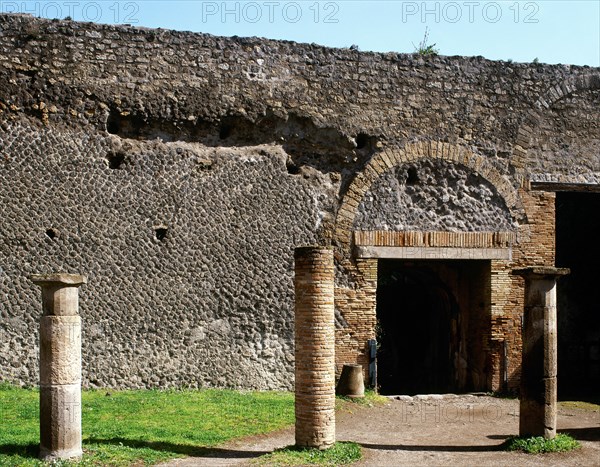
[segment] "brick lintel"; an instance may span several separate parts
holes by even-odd
[[[531,190],[539,191],[558,192],[564,191],[577,192],[600,192],[600,184],[584,183],[555,182],[550,181],[530,181]]]
[[[510,231],[488,232],[456,232],[434,231],[354,231],[354,245],[360,246],[403,247],[442,247],[471,249],[476,248],[510,248],[516,241],[516,233]]]
[[[440,260],[449,259],[495,260],[512,260],[512,248],[471,248],[449,247],[412,247],[380,246],[357,246],[355,249],[355,254],[357,258],[405,259],[436,259]]]

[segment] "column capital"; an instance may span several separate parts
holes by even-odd
[[[558,268],[550,266],[532,266],[530,267],[522,268],[513,270],[512,272],[514,275],[518,275],[529,278],[547,278],[558,277],[570,274],[570,268]]]
[[[29,278],[34,284],[44,287],[49,285],[60,286],[79,286],[87,283],[87,276],[78,274],[60,273],[52,273],[50,274],[38,274],[30,275]]]

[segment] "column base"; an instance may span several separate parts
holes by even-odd
[[[39,459],[43,461],[51,461],[65,459],[73,459],[82,457],[84,451],[80,448],[78,449],[64,450],[52,451],[44,447],[40,446]]]
[[[81,388],[79,383],[70,385],[40,386],[40,456],[59,458],[68,458],[82,454],[81,400]]]

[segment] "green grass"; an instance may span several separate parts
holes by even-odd
[[[353,398],[340,395],[336,396],[336,409],[341,409],[345,407],[351,407],[351,405],[345,403],[351,402],[360,406],[371,407],[384,404],[390,401],[389,399],[376,393],[376,392],[370,389],[366,389],[365,393],[363,398]]]
[[[332,466],[345,465],[358,461],[362,458],[361,446],[352,442],[337,442],[331,448],[324,450],[320,450],[312,448],[300,448],[292,446],[276,450],[272,453],[262,456],[253,462],[258,465],[279,466],[287,466],[310,465]]]
[[[580,401],[562,401],[558,403],[560,408],[568,408],[586,410],[596,411],[600,411],[600,405],[595,403],[586,402]]]
[[[292,424],[294,420],[293,393],[275,392],[244,392],[229,390],[150,390],[122,391],[92,390],[82,392],[83,458],[79,463],[67,463],[62,465],[149,465],[177,457],[202,455],[216,445],[235,438],[268,432]],[[43,464],[36,459],[39,441],[39,393],[37,389],[23,389],[3,384],[0,387],[0,465],[34,466]]]
[[[508,439],[505,443],[505,449],[509,451],[522,451],[526,453],[534,454],[550,452],[562,452],[574,450],[580,447],[580,443],[567,434],[559,434],[553,439],[546,439],[540,436],[538,437],[520,438],[515,436]]]

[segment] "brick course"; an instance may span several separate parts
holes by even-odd
[[[295,412],[296,418],[295,433],[297,446],[326,449],[335,443],[335,344],[334,321],[334,269],[333,252],[332,248],[300,247],[295,249],[295,376]]]

